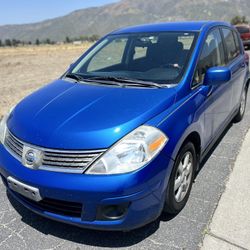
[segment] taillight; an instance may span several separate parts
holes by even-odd
[[[241,34],[241,39],[244,40],[249,40],[250,38],[250,33],[243,33],[245,34]]]

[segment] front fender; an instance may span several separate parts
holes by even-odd
[[[175,160],[178,153],[183,143],[186,139],[192,132],[196,132],[200,135],[201,143],[201,147],[204,147],[205,143],[202,135],[206,133],[204,121],[204,112],[206,108],[205,96],[202,92],[202,88],[195,90],[185,97],[175,103],[171,108],[171,110],[167,110],[148,122],[149,126],[157,123],[157,127],[160,129],[168,136],[169,140],[167,144],[163,150],[166,155],[172,159]]]

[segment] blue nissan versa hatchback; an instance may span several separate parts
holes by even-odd
[[[245,111],[248,83],[248,67],[242,43],[236,30],[226,22],[205,22],[162,23],[126,28],[115,31],[102,38],[72,65],[62,77],[32,94],[23,100],[7,115],[3,117],[0,127],[0,174],[10,194],[27,208],[43,216],[59,221],[83,227],[95,229],[128,231],[146,224],[156,219],[163,211],[173,214],[178,213],[185,205],[188,199],[194,177],[200,162],[228,124],[233,120],[240,121],[243,117]]]

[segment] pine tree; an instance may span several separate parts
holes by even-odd
[[[10,39],[6,39],[5,42],[5,46],[12,46],[12,43]]]
[[[67,43],[70,43],[71,41],[69,37],[67,36],[65,39],[66,44]]]

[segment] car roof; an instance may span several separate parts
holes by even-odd
[[[184,22],[173,22],[163,23],[149,24],[134,26],[123,28],[115,31],[110,34],[114,34],[132,33],[149,32],[153,32],[172,31],[185,31],[189,32],[194,31],[200,31],[206,27],[212,27],[221,25],[225,26],[232,27],[229,23],[225,22],[215,21],[186,21]]]

